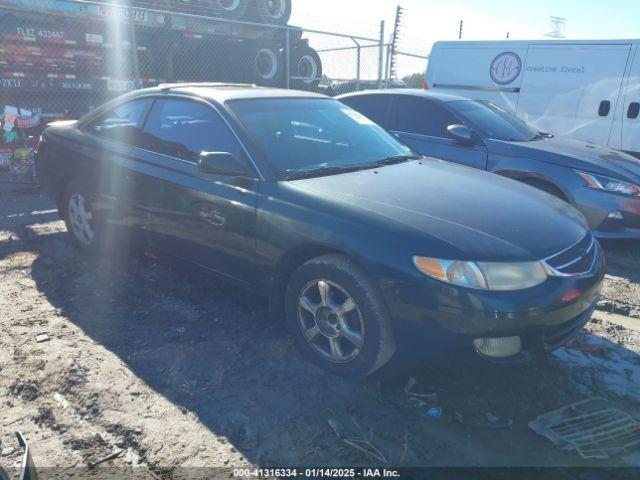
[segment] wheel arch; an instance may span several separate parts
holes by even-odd
[[[268,295],[270,312],[274,318],[282,318],[284,315],[284,297],[288,281],[295,270],[311,259],[325,255],[334,254],[344,255],[355,261],[349,254],[334,247],[317,243],[310,243],[296,246],[284,254],[276,266],[275,271],[271,278]]]
[[[60,217],[63,218],[64,211],[63,200],[64,194],[67,187],[71,182],[78,177],[69,171],[64,171],[57,179],[55,183],[54,191],[55,201]]]
[[[561,196],[560,198],[568,203],[573,204],[573,198],[565,188],[557,182],[547,176],[546,175],[534,172],[527,172],[515,170],[501,170],[493,172],[499,175],[524,183],[536,188],[540,188],[540,186],[546,186],[553,190],[557,191]]]

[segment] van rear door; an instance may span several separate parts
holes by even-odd
[[[523,76],[517,114],[523,120],[533,125],[541,131],[589,141],[608,146],[614,118],[622,87],[624,75],[631,49],[631,44],[560,44],[559,43],[530,44]],[[620,148],[614,142],[611,146]]]
[[[622,109],[623,115],[623,121],[621,146],[622,150],[629,152],[640,158],[640,46],[636,46],[635,51],[635,57],[630,72],[626,87],[626,91]]]
[[[437,92],[445,92],[470,98],[491,101],[512,112],[516,112],[518,97],[522,80],[522,68],[527,52],[527,44],[523,42],[436,42],[430,56],[426,79],[428,87]]]

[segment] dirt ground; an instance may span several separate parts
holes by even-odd
[[[11,435],[18,429],[29,439],[36,464],[69,474],[116,453],[103,467],[139,467],[154,478],[178,478],[186,467],[395,465],[400,466],[640,466],[640,450],[624,453],[605,460],[585,460],[575,452],[563,451],[530,430],[527,423],[545,412],[597,395],[640,419],[640,243],[605,244],[609,271],[602,301],[592,321],[571,345],[531,364],[499,368],[478,363],[426,365],[392,379],[376,379],[361,383],[347,382],[310,366],[297,353],[282,324],[269,318],[265,301],[191,270],[185,270],[151,258],[135,257],[126,262],[105,261],[97,265],[86,263],[67,242],[65,229],[50,201],[31,188],[1,183],[0,188],[0,430],[3,464],[11,464],[20,455]],[[330,424],[353,435],[365,436],[376,449],[375,456],[354,448],[338,438]],[[513,422],[505,429],[484,429],[460,423],[457,418],[476,418],[490,415]],[[402,390],[409,377],[414,377],[420,390],[438,393],[431,405],[413,400]],[[432,406],[442,407],[442,417],[434,418],[427,413]],[[85,471],[85,475],[99,475],[97,469]]]

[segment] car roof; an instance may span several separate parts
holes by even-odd
[[[385,90],[368,90],[342,95],[335,98],[340,99],[354,97],[364,95],[387,95],[391,94],[396,95],[417,96],[431,99],[443,102],[450,102],[464,100],[468,100],[468,98],[450,94],[435,92],[430,90],[418,89],[387,89]]]
[[[330,98],[328,96],[310,92],[276,88],[262,87],[246,84],[191,83],[185,83],[183,84],[171,84],[161,85],[157,87],[140,90],[139,94],[158,93],[184,93],[221,103],[231,100],[244,99],[287,98]]]

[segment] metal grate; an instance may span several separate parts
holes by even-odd
[[[628,413],[610,407],[603,398],[592,398],[548,413],[541,416],[529,423],[529,427],[537,433],[548,438],[559,447],[568,450],[575,450],[584,458],[608,458],[613,454],[626,452],[629,448],[640,444],[640,423],[633,418]]]

